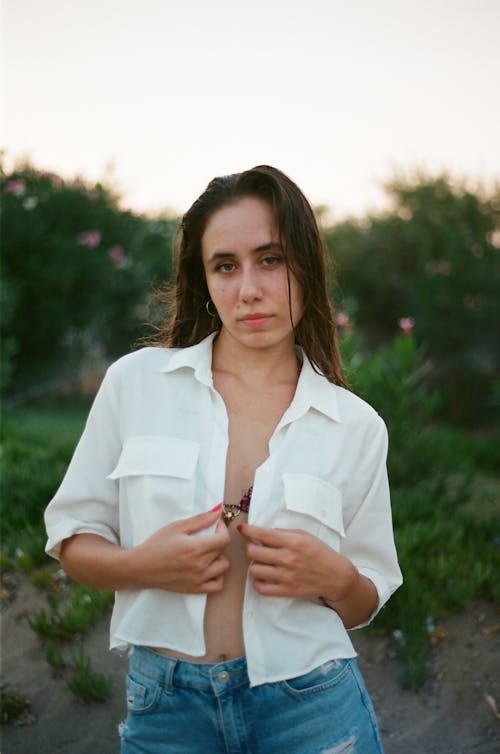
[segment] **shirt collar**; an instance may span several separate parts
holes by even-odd
[[[162,372],[169,373],[179,369],[187,367],[193,369],[196,377],[199,381],[211,387],[213,386],[212,369],[212,347],[213,341],[218,333],[213,332],[201,341],[193,346],[179,348],[175,350],[166,363],[161,369]]]
[[[327,380],[320,372],[316,371],[311,362],[300,348],[299,353],[302,360],[302,366],[296,391],[294,398],[286,414],[289,419],[294,419],[306,413],[309,408],[313,408],[322,413],[334,421],[341,422],[341,418],[337,398],[336,386]]]
[[[283,419],[291,421],[306,413],[312,407],[336,422],[341,422],[335,386],[326,379],[322,374],[317,372],[308,358],[302,350],[297,349],[302,362],[302,366],[297,387],[294,398]],[[194,369],[195,377],[202,383],[213,388],[212,365],[212,353],[213,341],[218,333],[214,332],[195,345],[176,349],[167,362],[161,369],[162,372],[168,373],[186,367]]]

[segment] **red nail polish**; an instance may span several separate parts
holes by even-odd
[[[238,524],[236,527],[236,528],[240,534],[243,526],[242,524]]]
[[[223,504],[221,503],[215,506],[215,507],[211,509],[211,512],[213,512],[221,510]]]

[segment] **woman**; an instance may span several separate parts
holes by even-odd
[[[94,587],[117,591],[111,626],[111,647],[130,647],[130,668],[127,684],[128,719],[122,726],[122,754],[219,752],[294,753],[383,751],[375,717],[346,629],[367,624],[401,582],[393,538],[385,460],[387,447],[386,427],[373,409],[346,389],[336,343],[333,315],[327,295],[324,248],[312,209],[297,186],[278,169],[262,166],[238,174],[214,179],[184,217],[178,236],[178,267],[172,315],[157,347],[144,348],[119,360],[108,371],[64,481],[47,510],[48,552],[59,559],[70,577]]]

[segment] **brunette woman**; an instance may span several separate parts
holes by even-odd
[[[127,687],[128,718],[121,728],[123,754],[244,754],[378,753],[383,751],[375,716],[347,630],[367,624],[402,582],[393,537],[386,467],[387,433],[381,417],[346,387],[337,347],[333,312],[327,293],[324,245],[311,207],[298,187],[283,173],[266,165],[213,180],[184,216],[177,237],[177,277],[171,297],[170,316],[156,344],[122,358],[108,370],[63,483],[47,509],[48,549],[72,578],[94,587],[117,591],[111,626],[111,647],[131,650]]]

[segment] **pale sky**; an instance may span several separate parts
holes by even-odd
[[[0,141],[10,168],[19,157],[28,156],[37,167],[71,177],[78,174],[92,181],[110,176],[127,207],[147,212],[167,208],[184,212],[213,176],[233,172],[267,162],[289,173],[313,203],[331,206],[333,219],[382,207],[381,183],[396,170],[450,171],[454,176],[489,182],[500,177],[500,0],[147,0],[2,0],[2,121]]]

